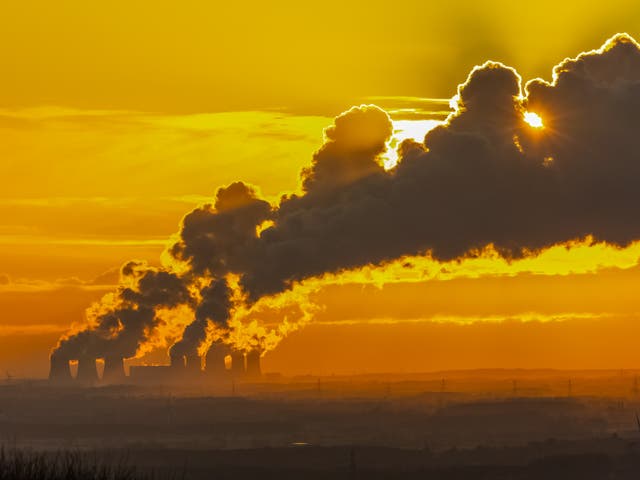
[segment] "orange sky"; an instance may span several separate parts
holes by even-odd
[[[3,6],[0,18],[0,55],[5,59],[5,73],[0,79],[0,160],[3,166],[0,193],[0,368],[17,375],[46,375],[48,351],[71,323],[82,321],[85,307],[115,286],[118,266],[133,257],[158,264],[162,250],[184,214],[213,195],[217,187],[241,179],[257,186],[270,201],[299,188],[299,173],[322,142],[322,131],[341,110],[362,102],[374,102],[391,112],[399,138],[423,135],[429,120],[445,118],[449,100],[472,66],[490,58],[514,65],[525,79],[540,75],[549,78],[552,66],[566,56],[597,47],[617,30],[639,36],[640,10],[630,1],[615,1],[599,6],[541,1],[518,14],[510,2],[460,2],[454,8],[439,2],[399,2],[391,13],[388,2],[325,2],[307,10],[292,2],[258,3],[248,9],[205,2],[112,2],[100,8],[73,0],[59,3],[28,1]],[[351,273],[313,295],[322,308],[310,325],[292,334],[264,360],[265,370],[287,373],[336,373],[490,367],[635,368],[640,306],[636,298],[638,245],[619,251],[600,246],[558,250],[512,266],[492,258],[443,267],[418,258],[412,274],[392,269]]]

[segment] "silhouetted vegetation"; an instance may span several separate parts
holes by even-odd
[[[135,468],[127,463],[126,459],[122,458],[113,462],[104,461],[96,457],[92,459],[78,452],[65,452],[51,453],[29,452],[17,450],[7,450],[3,448],[0,451],[0,480],[132,480],[151,479],[150,475],[140,475]]]
[[[182,451],[178,450],[130,451],[132,461],[153,462],[158,469],[153,471],[136,469],[127,461],[122,461],[128,455],[98,458],[95,454],[77,453],[36,453],[13,450],[0,452],[0,480],[137,480],[157,478],[175,478],[175,466],[189,457],[189,466],[184,463],[182,473],[177,477],[187,480],[231,480],[260,479],[297,480],[303,478],[309,480],[375,480],[379,479],[418,480],[576,480],[636,480],[640,471],[640,455],[631,451],[614,453],[588,453],[551,455],[523,462],[523,456],[531,456],[538,447],[530,446],[520,450],[508,449],[482,449],[484,460],[473,455],[472,451],[457,450],[447,455],[433,455],[424,451],[386,448],[334,447],[314,447],[273,449],[267,448],[227,451]],[[597,446],[610,450],[604,442]]]

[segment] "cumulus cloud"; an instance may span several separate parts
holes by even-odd
[[[214,205],[206,204],[192,211],[183,218],[180,234],[180,240],[171,247],[170,252],[175,258],[188,263],[196,274],[207,272],[218,275],[223,275],[230,270],[238,268],[235,264],[241,261],[249,244],[256,236],[256,228],[271,216],[271,207],[269,203],[259,198],[255,189],[241,182],[237,182],[218,190]]]
[[[393,132],[393,125],[387,113],[372,105],[353,108],[337,117],[333,125],[325,129],[326,142],[314,156],[311,166],[303,170],[302,175],[303,188],[307,192],[330,189],[348,185],[360,179],[383,171],[379,157],[386,149],[386,144]]]
[[[622,246],[640,237],[640,192],[636,184],[640,177],[635,114],[640,101],[640,48],[629,36],[617,35],[601,49],[564,62],[555,69],[553,84],[535,80],[522,89],[520,76],[513,69],[492,61],[474,69],[458,90],[458,111],[443,125],[429,132],[423,144],[409,141],[401,146],[398,166],[390,171],[372,170],[344,185],[334,186],[329,194],[310,190],[303,196],[284,199],[274,216],[274,224],[252,243],[252,255],[261,261],[252,263],[243,274],[243,283],[255,297],[279,291],[304,278],[391,260],[403,255],[414,255],[429,251],[438,260],[449,260],[469,255],[491,244],[505,257],[517,258],[561,242],[592,235],[594,239]],[[523,120],[526,109],[535,111],[545,120],[545,129],[534,129]],[[363,107],[340,116],[361,124],[372,107]]]
[[[442,125],[430,131],[422,143],[408,139],[400,145],[398,165],[385,171],[381,159],[394,128],[388,114],[373,105],[355,107],[337,117],[325,133],[325,142],[314,155],[310,166],[301,172],[302,193],[283,197],[276,207],[261,199],[256,189],[239,181],[218,190],[214,203],[201,206],[184,216],[177,239],[167,251],[175,263],[164,272],[132,263],[123,267],[122,274],[134,286],[119,288],[119,306],[105,318],[104,326],[142,334],[152,328],[155,308],[191,303],[195,318],[176,347],[190,349],[203,343],[208,321],[227,327],[234,301],[228,280],[234,276],[250,304],[268,295],[278,294],[309,278],[392,261],[404,256],[429,253],[435,260],[448,261],[472,256],[491,244],[504,259],[520,258],[557,244],[587,237],[621,247],[640,238],[640,164],[637,135],[640,100],[640,47],[629,35],[616,35],[600,49],[564,61],[554,69],[552,81],[534,80],[524,85],[516,70],[492,61],[475,68],[457,91],[457,108]],[[533,128],[523,118],[527,109],[541,115],[545,128]],[[194,301],[188,291],[198,284],[200,295]],[[144,339],[137,338],[126,351],[128,356]]]

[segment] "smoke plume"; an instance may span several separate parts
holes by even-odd
[[[82,357],[95,358],[110,356],[122,358],[134,357],[142,345],[150,340],[162,321],[156,314],[158,309],[175,307],[180,304],[188,304],[192,302],[191,295],[183,280],[174,273],[150,267],[144,263],[132,261],[124,265],[121,270],[121,285],[115,294],[108,295],[90,311],[90,324],[88,328],[62,339],[56,349],[55,355],[70,359],[78,359]]]
[[[200,300],[195,310],[195,320],[186,327],[180,341],[176,342],[171,348],[170,355],[173,358],[185,356],[190,357],[196,356],[201,353],[199,350],[207,339],[210,323],[223,332],[227,329],[227,322],[230,317],[230,311],[232,307],[231,297],[232,293],[225,278],[217,280],[212,280],[210,283],[200,290]]]
[[[168,251],[171,260],[163,271],[132,263],[121,270],[128,287],[120,287],[109,310],[100,315],[93,326],[62,341],[58,349],[73,351],[87,349],[99,355],[113,348],[130,358],[157,328],[157,308],[189,305],[195,317],[173,349],[181,354],[196,352],[207,340],[212,324],[230,344],[237,341],[243,328],[249,328],[233,316],[284,294],[290,294],[310,280],[370,265],[381,265],[404,256],[428,254],[440,262],[472,256],[490,245],[507,260],[532,255],[554,245],[588,237],[620,247],[640,238],[640,161],[638,139],[640,100],[640,45],[623,33],[608,40],[602,48],[565,60],[554,68],[552,82],[536,79],[524,85],[515,70],[494,61],[475,68],[456,92],[457,106],[445,123],[429,132],[422,143],[408,140],[399,145],[397,166],[385,171],[382,160],[393,131],[393,123],[384,111],[373,105],[355,107],[337,117],[325,133],[325,141],[301,176],[301,193],[284,196],[276,206],[260,198],[256,189],[239,181],[218,190],[214,204],[198,207],[184,217],[178,235]],[[261,332],[257,339],[281,335],[295,327],[283,321],[283,327]],[[526,111],[540,115],[544,126],[538,129],[525,121]],[[245,333],[255,339],[255,331]]]

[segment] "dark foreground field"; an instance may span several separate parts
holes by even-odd
[[[510,449],[479,449],[451,451],[438,454],[422,451],[385,448],[357,447],[318,447],[302,446],[224,451],[138,450],[101,452],[45,453],[5,451],[0,458],[0,479],[25,480],[47,479],[54,480],[98,479],[103,480],[172,479],[379,479],[505,480],[576,479],[582,480],[637,479],[640,474],[640,455],[635,450],[635,446],[619,439],[601,439],[580,443],[555,442]]]
[[[543,372],[473,372],[438,378],[359,378],[303,379],[260,384],[236,384],[231,392],[226,386],[134,386],[58,387],[45,382],[16,382],[0,386],[0,443],[5,447],[0,462],[0,479],[200,479],[444,479],[449,480],[640,479],[640,409],[636,373],[616,372],[573,374],[569,384],[565,373]]]

